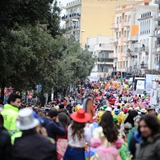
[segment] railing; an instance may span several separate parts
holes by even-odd
[[[124,21],[123,24],[124,27],[130,27],[131,26],[131,22]]]
[[[80,29],[80,26],[72,26],[68,27],[69,30],[73,30]]]
[[[118,38],[111,38],[110,41],[111,44],[116,43],[118,43]]]
[[[138,41],[138,36],[130,36],[129,39],[129,41]]]
[[[134,52],[142,52],[143,51],[148,52],[149,51],[149,47],[147,46],[143,46],[145,47],[136,47],[134,48]]]
[[[82,15],[79,13],[73,13],[71,14],[62,16],[62,20],[68,19],[69,18],[80,17]]]
[[[148,64],[141,64],[139,65],[134,65],[133,68],[136,69],[141,69],[148,68]]]
[[[119,24],[115,23],[113,23],[110,25],[110,29],[118,29],[119,28]]]
[[[82,0],[77,0],[73,1],[69,3],[67,3],[66,7],[67,5],[67,7],[78,4],[81,4]]]
[[[125,42],[127,42],[129,40],[128,37],[124,37],[123,40]]]
[[[111,62],[112,64],[113,60],[114,59],[107,58],[97,58],[97,62]]]

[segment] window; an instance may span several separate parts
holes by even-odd
[[[124,29],[122,27],[122,35],[125,34],[123,33]]]
[[[117,51],[118,47],[116,45],[115,49],[115,53],[117,53]]]
[[[121,37],[121,31],[119,31],[119,37]]]
[[[125,61],[123,61],[123,68],[125,68]],[[126,67],[127,67],[127,66],[126,65]]]
[[[117,17],[117,24],[119,24],[119,17]]]
[[[118,38],[118,32],[116,32],[116,38]]]
[[[127,21],[127,15],[125,15],[125,21]]]
[[[124,13],[122,13],[122,20],[124,20]]]

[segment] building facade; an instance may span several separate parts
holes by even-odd
[[[110,39],[110,43],[114,44],[114,53],[117,57],[118,58],[114,60],[114,65],[117,69],[118,70],[131,72],[143,69],[145,68],[150,69],[154,68],[155,67],[151,66],[152,62],[152,44],[153,40],[152,31],[155,25],[153,18],[153,16],[156,11],[156,7],[154,6],[149,6],[151,2],[147,1],[143,1],[145,2],[138,2],[134,4],[129,5],[125,5],[117,7],[115,17],[114,23],[110,25],[112,30],[113,28],[114,32],[114,38]]]
[[[82,46],[85,46],[87,39],[87,37],[92,36],[90,37],[95,37],[98,35],[108,36],[112,36],[112,32],[109,27],[113,20],[114,15],[117,4],[117,1],[103,0],[74,0],[74,1],[67,4],[65,8],[66,12],[66,14],[62,16],[62,20],[66,22],[66,30],[67,28],[66,36],[68,36],[73,35],[77,41],[79,41]],[[126,4],[130,3],[130,2],[123,0],[118,0],[118,4],[123,5],[121,4]]]
[[[154,3],[157,7],[157,11],[155,15],[154,14],[154,19],[156,23],[155,28],[153,32],[153,37],[155,38],[154,40],[154,44],[155,44],[153,48],[154,62],[155,66],[156,64],[156,69],[159,70],[160,70],[160,0],[154,0]]]
[[[114,58],[113,49],[113,45],[108,43],[111,37],[96,36],[98,37],[94,38],[88,37],[87,39],[86,48],[92,55],[95,60],[95,63],[91,73],[91,76],[102,77],[106,76],[113,71],[113,64]]]

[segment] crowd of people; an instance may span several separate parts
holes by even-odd
[[[67,96],[62,99],[57,97],[52,101],[42,107],[31,104],[26,105],[19,95],[14,93],[10,94],[7,103],[0,110],[0,160],[86,160],[160,160],[160,107],[150,104],[150,95],[137,95],[135,91],[133,90],[132,85],[128,85],[127,81],[115,80],[112,79],[106,82],[87,82],[79,86]]]

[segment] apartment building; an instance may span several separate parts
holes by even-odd
[[[155,68],[159,70],[160,70],[160,0],[154,0],[154,4],[155,3],[157,7],[157,11],[155,15],[154,14],[154,19],[156,23],[156,24],[155,28],[153,32],[153,36],[155,39],[154,44],[155,42],[155,47],[153,47],[153,52],[152,52],[154,56],[154,60]]]
[[[90,37],[95,37],[98,35],[108,36],[112,36],[112,32],[109,27],[113,20],[114,14],[115,14],[115,10],[117,5],[117,1],[103,0],[75,0],[65,5],[66,14],[62,16],[62,20],[65,21],[67,30],[66,35],[68,37],[72,35],[74,36],[77,41],[79,41],[82,46],[85,46],[87,39],[87,37],[92,36]],[[118,0],[118,4],[123,5],[121,4],[126,4],[131,3],[126,0]]]
[[[110,39],[111,37],[98,36],[94,38],[89,37],[87,38],[86,49],[88,49],[92,55],[95,59],[95,63],[91,73],[91,76],[98,77],[103,77],[104,75],[108,76],[106,75],[112,72],[110,71],[113,71],[113,63],[114,59],[113,48],[113,44],[109,44]]]
[[[137,19],[141,18],[141,14],[146,13],[151,10],[154,10],[155,8],[151,6],[149,6],[150,1],[145,1],[141,2],[138,2],[134,4],[125,5],[119,6],[116,8],[116,12],[114,20],[114,23],[112,23],[110,28],[113,29],[113,37],[110,41],[110,43],[114,44],[114,54],[118,57],[114,59],[114,65],[117,69],[118,70],[132,72],[136,67],[140,68],[138,59],[143,58],[138,56],[139,50],[141,46],[139,38],[139,32],[140,28],[139,24],[142,23]],[[141,64],[144,64],[142,68],[144,68],[145,64],[146,63],[142,61],[143,63]],[[142,40],[141,43],[143,44]]]

